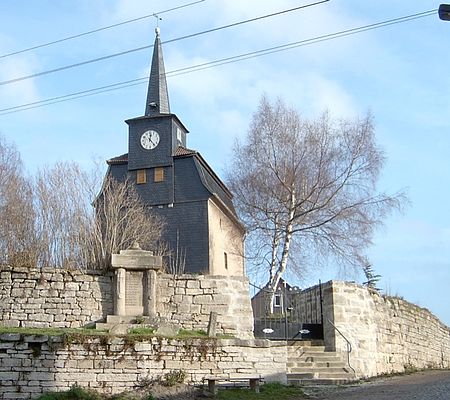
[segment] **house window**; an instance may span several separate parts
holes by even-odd
[[[280,308],[282,305],[282,299],[281,294],[275,294],[274,299],[274,307]]]
[[[154,169],[154,182],[163,182],[164,180],[164,169],[163,167],[159,167]]]
[[[144,169],[140,170],[137,170],[137,181],[136,179],[137,184],[144,184],[148,181],[147,180],[146,170]]]
[[[228,257],[226,252],[224,252],[224,263],[225,269],[228,269]]]

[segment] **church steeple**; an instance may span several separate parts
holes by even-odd
[[[152,61],[148,89],[145,113],[145,116],[153,116],[161,114],[170,114],[170,110],[167,86],[163,57],[162,49],[159,32],[160,33],[159,27],[155,28],[156,36],[154,45]]]

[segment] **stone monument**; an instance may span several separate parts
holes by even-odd
[[[112,254],[112,267],[115,271],[115,297],[114,312],[116,316],[143,316],[154,317],[156,314],[156,299],[157,271],[162,268],[162,256],[153,256],[153,252],[142,250],[137,243],[126,250],[121,250],[119,254]]]

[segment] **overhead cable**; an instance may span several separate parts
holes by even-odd
[[[132,49],[88,60],[83,61],[73,64],[64,66],[49,70],[47,70],[32,74],[0,82],[0,86],[9,84],[41,76],[46,75],[81,66],[101,61],[147,49],[153,47],[153,44]],[[190,38],[225,29],[271,17],[291,12],[328,2],[331,0],[322,0],[317,2],[308,4],[285,10],[237,22],[191,34],[176,38],[161,42],[163,44],[165,44]]]
[[[99,28],[67,37],[55,40],[16,51],[6,54],[0,55],[0,59],[34,50],[77,38],[89,35],[105,30],[117,27],[123,25],[142,20],[148,18],[158,16],[162,14],[166,13],[190,6],[206,1],[204,0],[199,0],[194,2],[193,2],[168,9],[149,14],[139,17],[127,20],[107,26]]]
[[[433,15],[437,10],[431,10],[419,13],[362,26],[332,33],[286,44],[233,56],[191,66],[178,69],[167,72],[165,76],[170,77],[189,73],[226,64],[232,63],[283,51],[352,35],[388,26],[402,23]],[[108,92],[145,83],[149,80],[149,76],[121,82],[64,95],[8,108],[0,109],[0,116],[57,103]]]

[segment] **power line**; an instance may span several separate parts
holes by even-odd
[[[50,74],[77,67],[84,65],[93,63],[139,51],[153,47],[153,44],[152,44],[108,55],[64,66],[49,70],[43,71],[29,75],[0,82],[0,86],[18,82],[32,78]],[[195,33],[165,41],[161,44],[165,44],[190,38],[225,29],[267,18],[291,12],[331,1],[329,0],[322,0],[317,2],[269,14],[233,23]]]
[[[249,59],[287,50],[348,36],[392,25],[403,23],[433,15],[437,10],[431,10],[423,12],[409,15],[397,18],[349,29],[290,43],[229,57],[216,60],[167,72],[166,76],[171,77],[189,73]],[[104,86],[77,92],[44,100],[34,102],[8,108],[0,109],[0,116],[39,107],[80,98],[112,91],[146,83],[150,77],[149,76],[116,83]]]
[[[262,56],[288,50],[295,48],[352,35],[379,28],[406,22],[429,16],[434,15],[437,10],[431,10],[419,13],[384,21],[363,26],[349,29],[307,39],[251,52],[238,55],[188,67],[183,68],[166,73],[166,75],[170,77],[198,71],[218,66]]]
[[[126,81],[124,81],[86,90],[76,92],[47,99],[28,103],[22,105],[16,106],[0,109],[0,113],[6,114],[14,112],[22,111],[21,108],[26,107],[25,109],[35,108],[47,105],[42,103],[54,104],[59,102],[68,101],[63,99],[70,98],[67,100],[75,99],[81,97],[86,97],[78,95],[93,95],[104,92],[101,89],[109,89],[114,90],[121,89],[121,86],[125,87],[132,86],[135,84],[142,84],[150,78],[147,75],[146,77],[138,78]],[[98,91],[98,93],[92,93]]]
[[[176,7],[160,11],[154,13],[131,19],[107,26],[81,33],[71,36],[59,39],[45,43],[9,53],[8,54],[0,55],[0,59],[30,51],[66,41],[85,36],[105,30],[113,28],[134,22],[166,13],[197,4],[206,1],[204,0],[199,0],[191,3],[181,5]]]

